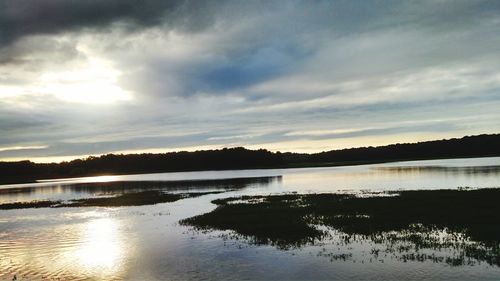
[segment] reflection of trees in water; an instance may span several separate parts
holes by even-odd
[[[95,206],[127,206],[144,205],[175,201],[186,198],[212,193],[217,193],[232,190],[241,189],[256,185],[268,185],[275,181],[281,180],[281,176],[275,176],[273,177],[241,178],[231,179],[209,180],[175,181],[109,182],[69,184],[64,186],[64,190],[59,187],[58,192],[63,192],[67,191],[91,194],[91,198],[73,199],[64,201],[60,200],[29,200],[10,202],[0,204],[0,209],[40,208],[53,207],[72,207]],[[8,195],[16,194],[17,192],[24,193],[40,192],[38,188],[13,189],[8,189],[0,191],[0,197],[2,193]],[[52,190],[53,187],[48,187]]]
[[[377,171],[381,171],[393,173],[404,174],[434,173],[448,174],[459,175],[465,175],[469,176],[480,175],[493,176],[500,175],[500,166],[495,165],[493,166],[470,166],[460,167],[438,166],[409,166],[387,167],[373,167],[372,169]]]
[[[269,185],[276,181],[281,180],[281,176],[272,176],[268,177],[237,178],[229,179],[199,180],[163,181],[120,181],[106,182],[84,183],[73,183],[67,184],[59,183],[52,185],[44,186],[0,189],[0,194],[10,195],[18,193],[21,194],[26,194],[38,192],[52,192],[50,193],[63,192],[90,193],[95,194],[115,194],[130,192],[134,192],[144,190],[168,190],[172,191],[179,190],[195,190],[218,189],[222,190],[227,189],[242,189],[254,185]]]
[[[184,190],[197,190],[218,189],[223,190],[242,189],[254,185],[268,185],[275,181],[280,180],[281,176],[273,176],[269,177],[242,178],[226,179],[202,180],[163,181],[122,181],[102,183],[89,183],[73,184],[64,187],[76,192],[90,193],[90,192],[103,194],[114,193],[122,193],[140,190],[167,190],[171,191]]]

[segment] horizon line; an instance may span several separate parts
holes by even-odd
[[[58,156],[34,157],[30,159],[22,158],[8,158],[0,159],[0,162],[23,162],[27,161],[39,164],[47,164],[69,162],[77,160],[86,160],[93,157],[97,158],[108,155],[130,155],[153,154],[164,154],[171,153],[190,152],[215,151],[227,149],[243,148],[250,151],[265,150],[274,153],[290,153],[310,155],[334,151],[339,151],[352,149],[385,147],[385,146],[409,144],[413,144],[437,141],[443,141],[461,139],[471,137],[489,136],[500,135],[500,133],[482,133],[484,134],[466,135],[460,137],[456,137],[437,139],[432,139],[420,141],[391,143],[382,145],[375,145],[357,146],[326,150],[311,153],[305,152],[284,151],[267,149],[263,147],[259,148],[249,148],[242,145],[228,146],[221,147],[213,146],[213,148],[208,148],[211,146],[202,146],[192,147],[193,149],[170,149],[155,148],[131,150],[114,151],[98,154],[93,154],[74,156],[76,155],[64,156]],[[64,159],[68,160],[52,161],[48,161],[45,162],[33,160],[36,159],[42,159],[40,158]],[[157,152],[150,152],[152,151],[159,151]]]

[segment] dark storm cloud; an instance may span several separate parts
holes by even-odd
[[[210,10],[213,5],[208,1],[146,0],[142,1],[130,0],[90,0],[86,1],[76,0],[1,0],[0,5],[0,44],[8,44],[22,36],[41,34],[51,34],[66,31],[85,28],[103,28],[117,21],[124,21],[132,24],[129,28],[133,29],[160,24],[165,21],[175,23],[177,27],[189,30],[196,30],[202,28],[210,22]]]
[[[291,25],[282,27],[290,29],[309,27],[313,29],[333,28],[339,34],[346,34],[390,26],[411,24],[418,25],[426,25],[433,29],[442,28],[457,28],[464,25],[477,23],[483,17],[488,17],[495,14],[500,7],[499,1],[421,1],[341,1],[319,1],[312,3],[308,1],[268,1],[260,2],[232,1],[228,4],[223,1],[153,0],[135,1],[131,0],[1,0],[0,5],[0,42],[5,45],[20,37],[37,34],[49,34],[81,28],[102,28],[118,21],[131,22],[131,29],[157,25],[167,23],[184,31],[196,31],[208,27],[217,20],[253,13],[296,9],[300,11],[290,21]]]

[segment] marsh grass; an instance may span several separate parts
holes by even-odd
[[[73,200],[67,202],[57,201],[42,201],[22,202],[8,203],[0,204],[0,209],[6,210],[7,209],[43,208],[80,207],[110,207],[131,206],[150,205],[169,202],[174,202],[182,199],[196,197],[209,194],[221,193],[223,191],[203,192],[179,193],[166,193],[159,190],[149,190],[151,191],[132,192],[110,197],[106,197],[88,198]]]
[[[4,203],[0,204],[0,210],[23,209],[32,208],[43,208],[52,207],[60,203],[60,201],[40,200],[35,200],[37,201],[24,202],[20,202]]]
[[[387,196],[362,197],[346,194],[294,194],[263,196],[246,196],[212,201],[219,206],[212,212],[183,220],[181,224],[193,226],[197,229],[231,230],[242,236],[246,237],[258,244],[270,244],[282,249],[312,245],[328,237],[328,232],[317,226],[326,226],[342,232],[345,240],[363,239],[386,244],[390,246],[387,250],[395,252],[394,247],[401,247],[402,243],[408,244],[398,249],[400,257],[416,260],[423,259],[433,259],[432,255],[425,256],[418,251],[425,248],[437,250],[454,248],[459,251],[454,257],[442,258],[442,261],[452,265],[466,264],[468,259],[475,259],[500,266],[500,189],[490,189],[462,190],[403,191]],[[445,233],[446,239],[437,239],[444,234],[436,235],[440,231]]]

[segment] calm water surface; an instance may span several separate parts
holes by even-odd
[[[336,192],[349,192],[417,189],[442,189],[462,187],[500,187],[500,158],[476,158],[445,160],[417,161],[342,167],[173,173],[83,178],[41,182],[34,184],[0,186],[0,203],[39,200],[67,200],[122,193],[145,189],[164,189],[174,192],[219,190],[226,192],[155,205],[126,207],[48,208],[9,210],[0,210],[0,280],[12,280],[14,275],[20,280],[56,279],[89,280],[176,280],[197,279],[218,280],[241,279],[373,279],[500,280],[500,268],[480,261],[472,261],[465,265],[456,266],[431,260],[403,260],[380,243],[365,238],[346,243],[340,239],[341,232],[328,241],[285,251],[269,246],[257,246],[240,239],[233,239],[230,232],[210,232],[202,233],[178,224],[179,220],[211,211],[216,207],[209,202],[217,198],[260,194]],[[428,255],[453,256],[456,249],[425,249]],[[197,180],[247,178],[237,183],[226,181],[216,184]],[[117,181],[124,182],[109,189],[105,183]],[[447,232],[437,232],[436,237],[445,237]],[[191,184],[175,184],[188,179]],[[374,256],[372,251],[379,248],[381,252]]]

